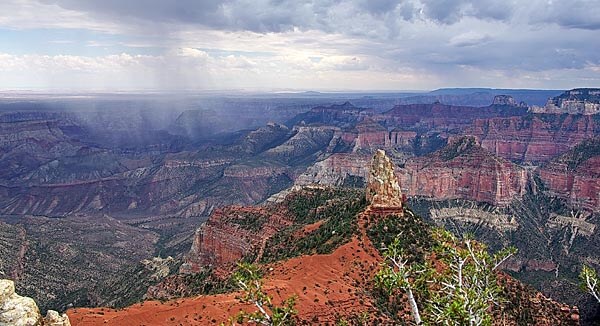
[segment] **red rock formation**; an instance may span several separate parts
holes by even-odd
[[[410,159],[397,173],[403,189],[408,196],[423,196],[438,199],[450,199],[459,198],[487,202],[499,205],[509,204],[517,196],[521,196],[526,192],[527,174],[525,170],[510,162],[496,156],[480,147],[473,138],[466,137],[453,140],[448,146],[427,156]]]
[[[375,148],[382,147],[386,144],[388,137],[387,129],[376,122],[366,117],[364,120],[357,124],[354,128],[347,130],[341,131],[341,138],[345,143],[354,144],[356,148]]]
[[[565,199],[576,207],[598,211],[600,211],[600,138],[585,141],[568,152],[554,160],[539,170],[540,177],[546,186],[552,194]]]
[[[388,135],[385,145],[386,148],[393,147],[410,147],[417,136],[417,133],[413,131],[405,131],[394,129]]]
[[[575,115],[541,114],[532,114],[527,116],[513,117],[503,117],[475,120],[473,124],[465,133],[476,136],[482,147],[504,158],[512,160],[534,162],[543,162],[563,153],[583,140],[600,134],[600,123],[591,116]]]
[[[397,148],[400,147],[410,147],[417,136],[416,131],[405,131],[398,128],[388,132],[387,128],[369,118],[366,118],[353,128],[342,131],[341,130],[339,138],[347,144],[353,144],[355,149]]]
[[[302,256],[270,264],[264,268],[265,291],[272,296],[275,304],[293,295],[297,295],[296,306],[301,325],[332,325],[342,319],[351,320],[351,316],[359,316],[364,313],[372,325],[395,325],[390,318],[377,312],[377,306],[371,291],[365,291],[371,286],[371,282],[381,263],[382,259],[363,229],[352,241],[341,246],[330,254]],[[153,300],[133,305],[124,309],[86,308],[71,309],[67,313],[74,326],[118,325],[193,325],[218,324],[237,314],[241,309],[250,312],[256,310],[253,306],[239,302],[239,292],[179,299],[162,303]],[[521,325],[525,319],[533,325],[578,325],[579,315],[577,308],[556,302],[505,274],[499,274],[499,283],[503,285],[504,294],[508,301],[500,303],[500,310],[495,304],[493,311],[493,325]],[[410,321],[410,310],[406,307],[398,312],[401,320]],[[404,297],[400,304],[409,305]]]
[[[217,270],[237,261],[246,255],[253,253],[260,255],[260,251],[267,239],[283,228],[291,224],[290,219],[281,213],[274,207],[267,209],[263,207],[247,207],[231,206],[216,210],[206,222],[196,231],[190,252],[186,255],[185,262],[181,268],[181,272],[196,272],[205,267],[212,266]]]

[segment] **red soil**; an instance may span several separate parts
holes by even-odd
[[[276,304],[291,295],[297,295],[296,308],[301,319],[310,324],[335,323],[339,316],[347,316],[373,310],[373,304],[367,295],[363,293],[365,282],[372,279],[381,258],[368,239],[362,242],[356,236],[352,241],[340,247],[331,254],[325,255],[302,256],[270,265],[265,280],[265,290],[274,297]],[[224,294],[180,299],[163,303],[155,301],[148,301],[120,310],[101,308],[82,308],[72,309],[67,312],[73,326],[110,325],[202,325],[219,324],[243,309],[249,312],[254,311],[253,307],[241,304],[235,298],[236,294]]]
[[[324,220],[320,220],[316,222],[315,223],[304,226],[302,230],[302,235],[310,234],[312,232],[320,228],[320,226],[326,221]]]

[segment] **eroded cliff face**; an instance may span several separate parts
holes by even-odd
[[[600,134],[600,121],[592,116],[559,114],[530,114],[525,116],[503,117],[487,119],[477,119],[464,133],[468,135],[474,135],[479,141],[482,147],[505,159],[536,163],[545,162],[565,152],[583,140]]]
[[[366,181],[369,173],[368,163],[369,161],[368,156],[363,154],[345,153],[336,153],[323,160],[318,162],[311,166],[302,174],[296,179],[294,184],[297,186],[304,186],[313,184],[317,184],[331,186],[342,186],[346,181],[348,177],[356,177]]]
[[[28,297],[23,297],[15,293],[15,289],[14,282],[10,280],[0,280],[0,325],[23,326],[70,326],[69,318],[66,314],[60,315],[57,311],[49,310],[46,317],[42,317],[38,308],[34,300]]]
[[[197,272],[204,268],[212,267],[217,270],[235,262],[248,255],[254,254],[258,260],[262,254],[266,240],[285,227],[291,224],[290,219],[273,208],[229,206],[215,211],[207,221],[196,231],[190,252],[185,256],[185,261],[180,270],[183,273]]]
[[[375,116],[374,119],[387,127],[393,127],[405,129],[410,128],[431,129],[435,129],[439,131],[446,131],[458,128],[461,129],[470,125],[475,119],[511,116],[520,116],[526,114],[527,110],[525,107],[517,106],[513,106],[506,103],[499,104],[495,104],[485,107],[455,106],[438,103],[431,104],[422,104],[398,105],[383,114]]]
[[[586,209],[596,211],[600,211],[600,138],[595,138],[583,142],[578,145],[568,152],[553,160],[539,170],[539,176],[552,195],[565,199],[572,205],[580,209]]]
[[[408,160],[403,168],[399,169],[397,173],[403,189],[408,196],[422,196],[438,200],[449,199],[468,199],[500,205],[505,205],[525,194],[528,179],[526,171],[522,168],[487,151],[477,144],[475,139],[471,137],[462,137],[454,140],[446,147],[429,155]]]

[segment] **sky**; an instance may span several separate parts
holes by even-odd
[[[578,87],[600,87],[600,0],[220,0],[1,0],[0,5],[0,90],[40,90],[117,91],[150,90],[169,91],[186,90],[390,90],[429,90],[446,87],[478,87],[566,89]]]

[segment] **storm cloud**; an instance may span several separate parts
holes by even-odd
[[[237,87],[347,89],[428,89],[447,86],[533,87],[562,88],[597,85],[600,80],[600,51],[596,41],[600,36],[600,0],[333,0],[314,1],[304,0],[182,0],[178,1],[144,0],[8,0],[0,5],[0,25],[13,32],[46,29],[49,47],[63,56],[40,52],[38,47],[28,53],[11,53],[11,43],[5,43],[0,53],[11,60],[0,64],[0,70],[7,72],[16,71],[16,67],[26,74],[50,75],[66,60],[78,76],[100,72],[104,79],[119,78],[119,74],[128,74],[132,87],[164,87],[163,73],[174,87],[203,87],[224,88]],[[52,31],[66,30],[90,31],[86,39],[53,39]],[[19,44],[20,52],[27,51],[27,45]],[[46,69],[38,64],[42,61],[49,62]],[[61,78],[67,86],[69,78]]]

